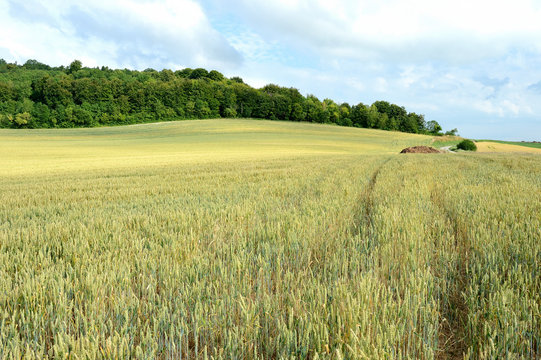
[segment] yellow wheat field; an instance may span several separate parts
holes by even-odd
[[[455,359],[535,358],[540,354],[541,314],[541,159],[538,155],[472,154],[396,154],[404,146],[430,143],[430,137],[328,126],[245,120],[210,120],[98,129],[15,131],[0,132],[0,358],[274,359]]]
[[[507,144],[492,142],[488,142],[482,141],[484,142],[477,142],[476,144],[479,152],[488,153],[524,153],[541,154],[541,149],[537,148],[528,147],[517,145]]]

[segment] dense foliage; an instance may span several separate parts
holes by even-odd
[[[473,141],[466,139],[457,144],[457,149],[468,151],[476,151],[477,149],[477,147]]]
[[[83,67],[80,61],[75,60],[67,67],[52,67],[30,59],[24,65],[11,64],[0,58],[0,127],[19,128],[87,127],[185,119],[228,118],[232,117],[331,123],[346,126],[392,130],[414,133],[439,134],[443,130],[435,120],[425,122],[424,115],[406,112],[405,108],[385,101],[377,101],[370,106],[360,103],[353,106],[346,103],[338,104],[328,98],[322,101],[312,95],[304,96],[295,88],[286,88],[271,84],[259,89],[252,88],[237,77],[227,78],[216,70],[208,71],[202,68],[173,71],[167,69],[160,71],[149,69],[141,71],[89,68]]]

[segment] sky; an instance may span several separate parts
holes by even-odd
[[[425,114],[426,120],[437,120],[446,131],[457,127],[460,135],[474,139],[541,140],[541,0],[226,0],[95,0],[91,1],[47,0],[0,0],[0,58],[21,64],[31,58],[53,66],[68,65],[75,59],[81,60],[84,66],[138,69],[181,69],[185,67],[215,69],[229,77],[240,76],[251,86],[260,87],[270,83],[297,88],[304,95],[313,94],[322,99],[328,98],[341,102],[370,104],[377,100],[385,100],[403,106],[409,111]]]

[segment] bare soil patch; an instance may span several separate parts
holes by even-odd
[[[399,153],[441,153],[443,152],[435,148],[428,146],[415,146],[413,147],[409,147],[404,149]]]

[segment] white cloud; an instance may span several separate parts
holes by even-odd
[[[403,60],[417,61],[424,59],[453,62],[470,61],[503,54],[511,48],[538,44],[541,39],[541,12],[539,3],[528,0],[507,1],[501,0],[443,0],[437,1],[423,0],[345,1],[300,0],[292,1],[230,0],[227,5],[270,40],[275,40],[306,47],[316,52],[360,60],[384,59],[390,56],[401,56]]]
[[[259,34],[246,27],[240,27],[235,24],[228,24],[226,25],[222,25],[222,33],[230,44],[234,48],[242,55],[245,60],[256,62],[279,62],[281,57],[283,55],[279,46],[276,41],[272,42],[265,41]]]
[[[67,64],[76,58],[81,59],[85,65],[107,65],[111,67],[125,67],[138,68],[155,67],[159,69],[165,67],[201,66],[208,67],[239,66],[242,59],[236,50],[229,45],[222,35],[213,29],[200,5],[191,0],[167,0],[155,1],[147,0],[139,1],[135,0],[78,2],[74,3],[67,0],[31,0],[24,2],[12,0],[0,0],[0,21],[2,28],[0,35],[0,48],[0,55],[21,61],[31,58],[54,65]]]

